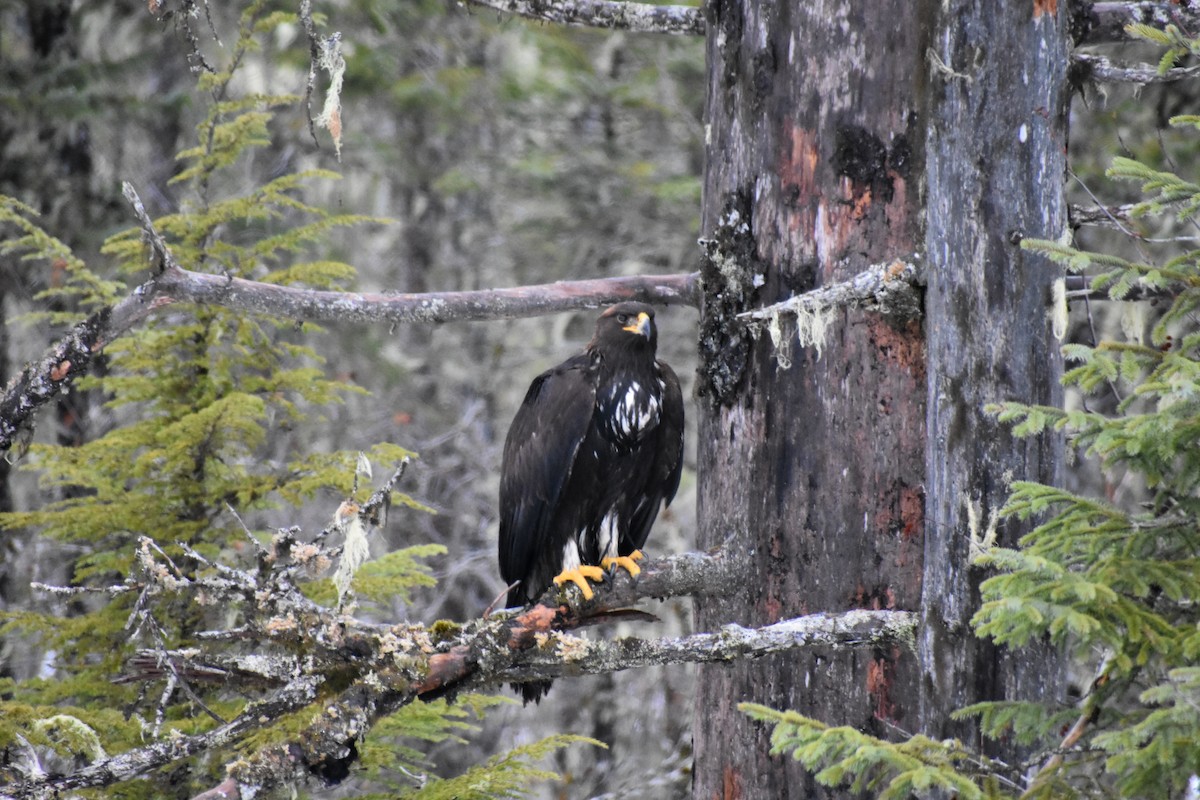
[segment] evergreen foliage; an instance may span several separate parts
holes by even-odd
[[[193,645],[200,630],[234,627],[254,609],[205,606],[194,597],[139,594],[140,548],[152,547],[166,564],[236,561],[249,533],[241,519],[338,497],[362,504],[371,488],[358,485],[356,467],[363,456],[352,452],[289,453],[282,458],[269,447],[285,432],[320,423],[322,413],[359,388],[326,376],[321,358],[308,342],[316,326],[243,316],[209,306],[161,316],[106,348],[106,367],[77,384],[103,394],[116,424],[107,434],[74,447],[35,443],[24,466],[37,472],[46,501],[37,509],[0,515],[0,529],[30,529],[59,542],[71,555],[75,602],[54,612],[4,611],[0,634],[34,643],[48,652],[45,677],[26,681],[0,680],[0,749],[19,754],[0,769],[5,782],[38,765],[82,765],[158,739],[213,729],[215,717],[234,719],[256,698],[196,685],[164,696],[154,710],[155,691],[111,683],[138,649],[166,650]],[[199,76],[198,90],[210,98],[193,146],[181,152],[175,181],[190,199],[180,211],[154,220],[176,258],[184,267],[286,285],[340,289],[354,279],[353,267],[322,256],[307,260],[330,230],[384,221],[329,211],[303,199],[312,183],[339,177],[324,170],[308,170],[246,183],[235,177],[254,165],[253,151],[272,145],[274,111],[298,104],[295,95],[236,94],[239,67],[283,26],[296,26],[296,16],[260,0],[249,4],[223,68]],[[103,276],[38,226],[32,208],[0,197],[0,224],[18,233],[0,243],[0,253],[19,253],[27,263],[47,262],[62,274],[38,299],[74,310],[47,315],[57,325],[75,321],[80,312],[108,306],[127,289],[123,281]],[[368,778],[429,769],[420,746],[459,737],[497,699],[468,695],[455,707],[443,701],[409,705],[382,723],[363,751]],[[406,788],[399,797],[518,797],[533,779],[554,777],[531,763],[581,737],[559,736],[518,748],[454,779],[431,779],[417,792]],[[434,583],[426,559],[445,552],[441,545],[414,545],[353,570],[353,596],[382,604]],[[111,236],[103,250],[121,277],[140,280],[145,275],[147,250],[138,229]],[[173,780],[172,793],[187,796],[218,781],[225,760],[209,754]],[[248,748],[295,736],[318,711],[306,709],[280,718],[239,745]],[[108,796],[163,797],[163,783],[131,780]],[[375,463],[394,464],[412,454],[385,442],[368,454]],[[335,602],[333,585],[326,579],[308,587],[318,602]],[[392,501],[425,512],[424,506],[397,492]]]
[[[855,793],[869,792],[870,796],[884,800],[903,800],[910,797],[940,794],[971,800],[1004,796],[995,791],[993,779],[981,787],[964,774],[969,766],[980,760],[959,744],[938,742],[918,735],[898,744],[887,742],[860,732],[850,727],[833,727],[791,711],[777,711],[761,705],[742,703],[738,708],[752,718],[772,725],[771,754],[789,754],[814,773],[817,781],[828,787],[848,786]]]
[[[976,717],[989,738],[1014,737],[1034,753],[1025,765],[991,764],[956,742],[935,742],[918,735],[895,744],[846,728],[832,728],[793,712],[743,705],[744,712],[773,726],[772,752],[791,753],[828,786],[846,785],[875,797],[930,796],[1052,798],[1088,797],[1187,798],[1200,773],[1200,646],[1196,598],[1200,597],[1200,366],[1200,249],[1158,258],[1130,259],[1108,253],[1086,252],[1061,242],[1026,240],[1021,245],[1088,276],[1092,288],[1115,302],[1136,302],[1147,295],[1166,299],[1147,334],[1139,330],[1127,340],[1063,346],[1069,364],[1062,381],[1086,396],[1113,393],[1115,410],[1068,409],[1003,402],[990,409],[1020,437],[1058,432],[1113,483],[1133,477],[1145,484],[1144,501],[1120,503],[1037,483],[1015,481],[1003,514],[1035,525],[1016,548],[989,547],[975,562],[996,572],[981,587],[983,603],[972,621],[978,633],[1015,649],[1048,640],[1070,654],[1079,673],[1088,675],[1079,703],[985,702],[958,711],[958,718]],[[1200,183],[1130,158],[1115,158],[1107,175],[1139,184],[1145,199],[1132,208],[1134,218],[1168,217],[1194,226],[1200,206]],[[1196,42],[1173,30],[1144,36],[1170,48],[1159,67],[1165,71],[1182,55],[1196,53]],[[1173,117],[1172,126],[1200,129],[1200,116]],[[1191,236],[1169,241],[1187,246]]]

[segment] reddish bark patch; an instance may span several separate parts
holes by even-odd
[[[739,800],[743,796],[741,788],[740,773],[733,767],[728,765],[724,767],[723,776],[723,781],[722,794],[719,800]]]
[[[770,622],[777,621],[782,618],[782,604],[778,598],[773,595],[769,595],[764,602],[764,618]]]
[[[814,222],[812,200],[820,195],[816,174],[819,164],[819,152],[814,132],[799,126],[789,126],[780,138],[781,145],[778,161],[778,171],[782,204],[789,233],[810,237]]]
[[[924,493],[921,487],[904,486],[901,491],[900,498],[900,507],[901,535],[907,542],[923,533],[924,521]]]
[[[816,180],[816,172],[819,162],[819,155],[814,132],[799,126],[792,126],[789,133],[782,138],[783,145],[780,157],[779,174],[781,185],[787,195],[810,197],[817,193]]]
[[[1034,17],[1035,19],[1044,15],[1056,16],[1057,12],[1057,0],[1034,0]]]
[[[895,659],[898,655],[898,649],[894,647],[889,655],[873,658],[867,667],[866,686],[873,703],[873,717],[882,720],[895,720],[897,707],[891,696],[893,686],[895,678]]]
[[[913,380],[923,384],[925,377],[926,358],[924,341],[921,335],[919,322],[914,320],[907,323],[899,329],[880,314],[868,314],[867,320],[869,340],[883,360],[912,376]]]
[[[853,608],[860,608],[874,610],[896,609],[896,595],[890,586],[876,587],[869,590],[862,584],[858,583],[848,605]]]
[[[906,542],[911,541],[923,533],[924,517],[924,493],[922,487],[903,484],[894,484],[881,499],[880,506],[874,520],[876,534],[889,536],[899,534]]]

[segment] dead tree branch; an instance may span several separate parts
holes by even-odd
[[[1125,226],[1131,219],[1133,204],[1124,204],[1116,206],[1091,206],[1071,205],[1068,210],[1068,216],[1072,229],[1087,225],[1088,226],[1103,227],[1127,233]]]
[[[1113,83],[1134,83],[1143,85],[1157,83],[1170,83],[1200,75],[1200,66],[1170,68],[1161,74],[1156,66],[1149,64],[1121,64],[1103,56],[1087,54],[1074,54],[1073,59],[1074,63],[1082,67],[1087,78],[1098,81]]]
[[[1070,301],[1087,299],[1094,301],[1107,301],[1112,300],[1107,289],[1096,290],[1092,288],[1092,276],[1086,275],[1067,275],[1065,279],[1066,299]],[[1180,284],[1174,284],[1161,287],[1151,287],[1140,285],[1133,286],[1120,298],[1120,302],[1161,299],[1172,299],[1187,287]]]
[[[38,797],[53,793],[110,785],[175,763],[205,750],[232,745],[281,716],[320,701],[322,711],[307,728],[286,743],[265,747],[230,764],[227,780],[199,797],[248,797],[268,788],[296,783],[315,775],[327,781],[339,781],[357,758],[355,743],[378,721],[407,704],[507,682],[616,671],[654,664],[724,661],[757,657],[797,647],[865,647],[912,640],[915,618],[910,612],[860,611],[804,617],[754,630],[731,625],[715,633],[655,640],[589,641],[568,633],[573,629],[630,616],[628,606],[646,598],[731,593],[739,587],[737,562],[726,553],[690,553],[646,562],[636,580],[621,572],[598,588],[592,600],[575,603],[576,589],[552,589],[540,602],[518,613],[476,620],[450,631],[412,624],[380,625],[363,622],[307,601],[293,582],[290,560],[275,542],[254,573],[214,563],[184,548],[196,566],[193,575],[144,539],[138,553],[142,597],[134,614],[149,614],[157,596],[191,596],[195,601],[242,608],[245,624],[236,630],[211,633],[202,649],[144,651],[130,661],[121,681],[147,681],[180,676],[196,685],[217,683],[231,689],[266,692],[234,719],[209,732],[190,736],[166,735],[163,740],[89,765],[67,775],[40,775],[0,788],[0,800]],[[253,655],[218,652],[220,642],[254,642]],[[320,691],[334,675],[343,689],[331,698]]]
[[[614,0],[558,0],[554,3],[540,0],[469,0],[475,5],[536,20],[564,25],[623,30],[634,32],[700,36],[704,35],[706,27],[703,9],[698,7],[675,5],[659,6],[643,3]]]
[[[148,216],[133,188],[125,183],[125,195],[133,207],[151,251],[155,274],[114,306],[95,313],[77,325],[38,360],[28,363],[0,395],[0,451],[9,449],[40,408],[68,389],[76,378],[90,371],[103,348],[161,309],[183,305],[215,305],[239,312],[268,315],[291,320],[330,323],[430,323],[514,319],[600,306],[624,300],[637,300],[664,305],[698,305],[698,274],[618,277],[475,291],[418,293],[346,292],[305,289],[190,271],[180,265]]]
[[[914,263],[897,260],[872,266],[847,281],[821,287],[772,305],[739,314],[741,320],[765,322],[782,314],[799,316],[820,314],[827,309],[838,307],[867,307],[893,317],[912,318],[920,314],[920,303],[914,287],[919,280],[919,270]]]
[[[1127,41],[1131,38],[1125,27],[1131,24],[1140,23],[1160,28],[1173,24],[1185,31],[1195,31],[1200,28],[1200,0],[1106,0],[1099,2],[1078,2],[1073,4],[1073,28],[1076,32],[1076,44],[1092,44]]]

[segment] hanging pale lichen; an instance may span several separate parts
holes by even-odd
[[[1052,302],[1051,317],[1053,334],[1058,341],[1063,341],[1067,333],[1068,321],[1068,307],[1066,295],[1066,285],[1065,278],[1060,277],[1052,283]]]
[[[834,313],[832,308],[817,306],[805,307],[795,309],[797,333],[797,340],[801,347],[813,347],[816,351],[817,358],[819,359],[826,340],[827,330],[831,322]]]
[[[369,558],[369,546],[366,529],[359,515],[359,505],[348,501],[339,506],[334,522],[336,528],[343,531],[345,537],[341,561],[333,577],[333,582],[337,590],[339,610],[345,611],[348,602],[351,598],[351,587],[354,577],[358,570]]]
[[[1120,324],[1123,335],[1127,342],[1137,344],[1142,342],[1146,328],[1147,317],[1145,304],[1136,302],[1130,302],[1123,305]]]
[[[317,124],[329,130],[334,144],[336,154],[340,162],[342,134],[341,107],[340,99],[346,66],[341,50],[341,32],[336,32],[320,42],[318,66],[330,75],[330,84],[326,94],[323,110],[316,120]]]
[[[791,338],[784,336],[780,319],[780,315],[776,313],[771,315],[768,321],[767,330],[771,339],[778,365],[781,369],[788,370],[791,366]]]

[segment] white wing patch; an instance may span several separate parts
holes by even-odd
[[[619,554],[618,547],[620,527],[618,514],[615,509],[609,511],[602,520],[598,532],[598,545],[601,559],[608,558],[616,558]]]
[[[613,410],[611,424],[615,433],[626,439],[640,439],[645,432],[658,424],[661,408],[659,396],[654,393],[644,391],[638,382],[634,381],[623,387],[614,385],[610,395],[610,406]],[[625,395],[620,396],[622,387]]]

